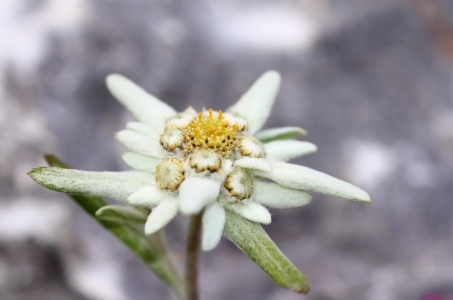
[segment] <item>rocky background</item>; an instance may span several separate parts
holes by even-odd
[[[126,75],[180,111],[189,104],[197,108],[225,108],[234,103],[259,75],[270,68],[280,71],[283,77],[282,89],[267,126],[301,126],[309,131],[308,140],[318,145],[319,152],[295,161],[358,185],[370,193],[374,204],[368,205],[316,194],[311,205],[297,209],[273,211],[273,223],[265,228],[280,248],[311,281],[312,289],[307,297],[281,289],[236,247],[225,239],[214,251],[201,256],[201,299],[293,300],[411,300],[434,294],[450,299],[453,292],[453,4],[447,0],[318,0],[314,1],[188,0],[1,0],[0,8],[0,300],[80,300],[173,299],[174,295],[124,247],[86,215],[64,195],[45,190],[30,180],[25,173],[33,167],[44,165],[43,153],[54,153],[75,168],[89,170],[127,170],[119,155],[126,150],[112,137],[131,117],[107,92],[103,80],[108,73],[117,72]],[[165,229],[175,256],[180,258],[188,219],[180,216]]]

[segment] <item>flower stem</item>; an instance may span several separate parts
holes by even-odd
[[[186,253],[185,270],[185,277],[187,293],[187,300],[198,300],[198,259],[200,240],[201,234],[202,212],[198,214],[191,217],[187,239]]]

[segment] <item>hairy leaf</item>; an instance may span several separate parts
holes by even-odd
[[[259,224],[247,220],[232,212],[226,210],[226,216],[225,231],[226,237],[234,243],[280,286],[290,289],[298,293],[306,294],[309,290],[309,284],[307,279],[289,260],[278,248]]]
[[[261,131],[255,134],[255,137],[261,141],[261,142],[266,143],[278,140],[284,140],[293,139],[298,137],[307,135],[307,133],[304,129],[297,127],[278,127],[280,128],[276,128],[266,129]]]

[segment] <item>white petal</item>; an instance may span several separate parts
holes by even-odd
[[[262,142],[269,142],[275,140],[284,140],[293,139],[297,137],[302,135],[306,135],[307,133],[304,129],[297,127],[281,127],[279,128],[273,128],[260,131],[255,134],[255,137],[261,141]]]
[[[153,175],[148,173],[136,171],[118,172],[92,172],[69,169],[65,169],[50,167],[34,168],[29,174],[35,181],[41,185],[53,190],[70,194],[93,196],[101,196],[125,202],[129,195],[156,180]]]
[[[195,214],[199,212],[208,204],[212,202],[216,199],[219,194],[220,188],[220,183],[204,178],[200,178],[190,177],[186,178],[179,188],[179,203],[182,213],[187,214]]]
[[[159,136],[158,132],[153,129],[153,128],[143,123],[135,122],[130,122],[126,124],[126,129],[129,130],[142,134],[153,140],[159,140]]]
[[[252,86],[239,100],[239,101],[230,108],[231,111],[235,112],[244,117],[248,120],[248,132],[253,135],[256,132],[262,128],[270,113],[279,88],[281,79],[279,73],[272,71],[268,71],[259,78]]]
[[[149,172],[151,173],[155,173],[155,171],[156,167],[161,160],[161,158],[157,158],[152,156],[145,155],[134,152],[128,152],[122,155],[122,157],[126,164],[133,168],[134,169],[141,171]]]
[[[176,114],[176,111],[168,105],[148,93],[140,87],[130,80],[123,76],[118,74],[112,74],[106,77],[106,83],[109,90],[132,114],[139,121],[149,125],[157,131],[162,133],[164,126],[164,120]]]
[[[278,208],[289,208],[302,206],[308,204],[311,200],[312,197],[307,193],[303,191],[292,189],[286,188],[274,183],[255,180],[254,186],[255,192],[254,200],[257,202],[269,207]]]
[[[131,131],[127,130],[123,130],[115,134],[115,138],[123,144],[124,146],[133,151],[152,156],[157,157],[162,157],[164,156],[163,152],[165,152],[159,142],[151,139],[141,134]]]
[[[254,158],[244,157],[234,162],[234,165],[240,167],[248,169],[256,170],[266,172],[271,172],[272,170],[272,166],[270,162],[265,159],[259,158]]]
[[[169,197],[168,194],[158,188],[156,184],[152,185],[148,185],[138,190],[129,196],[127,200],[128,204],[152,208],[159,204],[164,199]]]
[[[343,181],[321,172],[302,166],[280,162],[275,162],[273,165],[273,169],[272,173],[262,173],[257,176],[263,176],[272,179],[283,186],[291,188],[317,192],[357,201],[371,202],[369,195],[361,189],[353,185]]]
[[[154,233],[162,228],[172,220],[176,215],[178,211],[178,202],[176,198],[169,198],[160,203],[156,208],[154,208],[149,216],[145,225],[145,234],[149,235]]]
[[[251,221],[266,224],[271,224],[271,216],[269,212],[265,207],[257,203],[251,202],[247,204],[231,204],[226,207],[231,210],[245,218]]]
[[[209,251],[215,248],[221,239],[225,223],[225,211],[216,201],[207,206],[203,214],[202,221],[203,232],[202,235],[202,249],[205,251]]]
[[[287,141],[275,141],[268,143],[264,144],[265,149],[266,153],[266,157],[271,160],[284,161],[311,153],[316,152],[318,148],[314,144],[307,142],[301,141],[289,140]]]

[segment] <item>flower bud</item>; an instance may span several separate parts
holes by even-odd
[[[156,180],[158,184],[160,189],[166,189],[174,191],[178,189],[179,185],[185,180],[184,173],[184,166],[182,162],[178,159],[174,158],[165,158],[157,165],[155,174],[156,176]]]
[[[173,151],[177,148],[178,148],[182,149],[184,141],[184,136],[181,130],[176,128],[170,128],[172,129],[168,129],[161,135],[160,140],[161,145],[167,150],[169,151]]]
[[[221,158],[218,154],[213,151],[205,150],[194,151],[190,157],[189,165],[197,172],[202,172],[208,170],[211,172],[216,172],[222,167],[222,162]]]
[[[228,191],[230,195],[238,201],[247,199],[251,197],[253,192],[253,184],[254,186],[253,178],[245,169],[241,168],[235,168],[227,177],[225,181],[224,186]]]
[[[265,156],[265,149],[262,143],[257,139],[253,137],[244,137],[240,140],[239,145],[239,153],[243,156],[255,158],[264,158]]]

